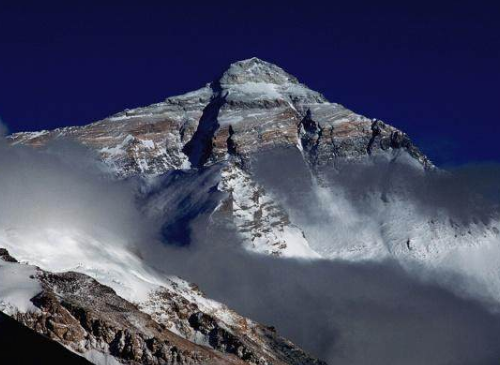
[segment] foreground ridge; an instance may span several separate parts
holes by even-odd
[[[274,330],[254,323],[236,314],[232,315],[251,329],[251,336],[227,328],[219,319],[201,311],[196,302],[189,302],[181,291],[163,288],[151,295],[151,306],[143,305],[152,315],[145,313],[140,307],[121,298],[110,288],[83,274],[72,272],[54,274],[35,267],[18,263],[5,249],[0,249],[0,271],[3,280],[0,284],[0,308],[24,325],[79,354],[96,364],[122,363],[129,364],[325,364],[310,357],[290,342],[278,336]],[[168,329],[174,324],[179,329],[177,334]],[[198,344],[192,341],[206,338],[206,344]],[[179,290],[189,290],[185,287]]]

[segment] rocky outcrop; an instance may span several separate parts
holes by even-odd
[[[226,163],[222,171],[221,179],[218,185],[219,190],[227,193],[227,197],[219,204],[219,210],[228,215],[243,238],[246,248],[251,251],[277,256],[309,258],[320,257],[310,247],[302,231],[291,222],[287,213],[276,201],[273,196],[264,190],[260,185],[253,181],[252,176],[236,163]]]
[[[411,156],[419,162],[426,168],[432,168],[433,166],[429,159],[413,144],[407,134],[378,120],[373,120],[371,127],[372,135],[369,143],[367,149],[368,154],[372,154],[378,150],[388,151],[386,150],[395,150],[402,149],[408,152],[410,156]]]
[[[241,363],[237,358],[220,354],[190,342],[169,331],[156,322],[148,315],[142,312],[134,305],[117,296],[113,290],[82,274],[70,272],[59,274],[54,274],[39,270],[36,280],[41,283],[43,291],[33,298],[32,302],[39,310],[35,312],[17,314],[16,319],[33,330],[83,355],[91,351],[97,351],[106,356],[111,356],[122,363],[133,364],[236,364]]]
[[[279,67],[256,58],[235,62],[215,81],[196,91],[167,99],[163,102],[122,112],[87,126],[66,128],[32,133],[20,133],[9,136],[11,144],[26,144],[39,147],[62,138],[73,139],[96,151],[103,161],[120,177],[138,176],[145,177],[169,174],[174,175],[179,171],[197,170],[203,175],[203,168],[217,164],[225,167],[218,169],[220,176],[216,189],[229,195],[224,198],[216,197],[213,190],[199,200],[208,202],[199,208],[202,212],[219,207],[231,210],[230,219],[245,241],[246,247],[254,251],[275,255],[299,255],[314,256],[301,232],[289,220],[285,210],[255,182],[247,166],[255,155],[280,148],[299,149],[312,174],[322,181],[322,170],[348,163],[369,161],[380,157],[391,160],[398,159],[403,150],[423,169],[432,168],[432,163],[411,142],[405,133],[380,121],[370,119],[355,113],[338,104],[329,102],[321,94],[310,89]],[[185,244],[189,241],[188,222],[195,218],[189,212],[183,215],[166,213],[164,232],[167,239]],[[190,196],[183,201],[179,211],[184,211],[186,203],[194,198]],[[177,199],[164,196],[165,201]],[[175,216],[173,220],[167,220],[170,215]],[[211,200],[218,200],[214,205]]]
[[[274,328],[262,325],[240,315],[226,308],[214,311],[206,307],[206,300],[195,299],[205,296],[195,287],[190,287],[188,296],[181,285],[174,285],[175,290],[164,288],[153,293],[149,302],[143,304],[141,308],[148,313],[158,322],[190,341],[207,346],[217,351],[229,354],[233,354],[247,363],[256,364],[321,365],[326,363],[313,358],[295,345],[278,334]]]
[[[81,273],[69,272],[55,274],[33,267],[33,274],[25,277],[24,281],[35,281],[39,286],[38,293],[30,299],[34,309],[12,311],[12,316],[23,325],[85,357],[97,364],[120,363],[133,365],[138,364],[194,364],[323,364],[265,327],[240,316],[219,304],[210,304],[196,286],[187,284],[179,279],[151,294],[150,301],[139,306],[119,297],[114,290]],[[0,266],[11,270],[27,266],[18,262],[2,248]],[[4,292],[0,284],[0,301],[11,300],[1,297]],[[217,317],[217,313],[223,313],[225,320]],[[17,286],[24,287],[23,282],[18,282]],[[218,307],[220,311],[213,311],[214,305]],[[232,325],[227,322],[231,318]]]
[[[8,250],[7,250],[4,248],[0,248],[0,260],[2,260],[6,262],[17,263],[18,261],[13,257],[9,254]]]
[[[73,139],[93,149],[119,178],[134,176],[144,177],[168,175],[167,180],[184,180],[184,186],[177,188],[174,181],[169,192],[155,198],[154,203],[164,208],[153,208],[162,212],[163,234],[168,241],[187,245],[190,239],[189,224],[199,214],[217,210],[227,213],[226,217],[238,231],[247,249],[277,256],[315,256],[302,232],[291,222],[285,209],[255,181],[248,167],[253,157],[263,152],[279,149],[298,149],[311,173],[322,182],[323,172],[331,167],[337,169],[344,163],[365,162],[380,158],[394,160],[400,158],[401,152],[406,152],[420,169],[429,169],[434,166],[412,143],[405,133],[385,123],[359,115],[338,104],[328,102],[324,96],[310,89],[279,67],[256,58],[234,63],[215,81],[196,91],[167,99],[163,102],[122,112],[92,124],[32,133],[20,133],[9,136],[11,144],[26,144],[39,147],[56,140],[66,138]],[[213,170],[218,179],[201,197],[196,181],[215,165]]]
[[[201,216],[208,216],[215,221],[225,221],[238,233],[245,248],[258,253],[285,257],[318,258],[302,230],[292,222],[287,211],[272,194],[261,186],[250,169],[252,158],[263,152],[280,149],[295,150],[313,176],[321,177],[323,167],[336,167],[345,162],[369,162],[378,157],[396,161],[402,154],[409,155],[417,167],[424,170],[433,165],[412,143],[405,133],[380,121],[367,118],[329,101],[319,93],[308,88],[278,66],[254,58],[234,63],[216,80],[198,90],[148,106],[124,111],[86,126],[69,127],[48,131],[17,133],[7,137],[11,145],[26,145],[42,148],[55,141],[69,139],[89,147],[118,178],[139,177],[158,177],[154,184],[146,185],[138,198],[145,213],[156,215],[166,241],[188,246],[191,238],[191,224]],[[52,274],[40,271],[38,278],[44,291],[32,301],[39,311],[21,315],[19,319],[38,332],[81,352],[91,349],[128,363],[195,363],[312,364],[319,363],[270,329],[240,316],[219,304],[210,303],[198,292],[174,280],[155,289],[148,300],[132,304],[133,298],[122,299],[111,289],[76,273]],[[105,284],[113,287],[114,278]],[[11,257],[0,252],[1,257]]]
[[[217,164],[227,167],[218,168],[220,182],[215,189],[229,195],[212,205],[211,200],[222,199],[214,196],[212,190],[199,200],[207,202],[200,211],[223,207],[231,210],[230,218],[250,250],[275,255],[315,257],[302,232],[289,222],[287,212],[254,181],[248,167],[253,156],[268,151],[279,149],[299,149],[312,174],[322,181],[322,169],[336,168],[344,163],[365,162],[378,158],[397,160],[403,150],[423,169],[432,168],[432,163],[422,154],[405,133],[380,121],[370,119],[355,113],[338,104],[328,102],[321,94],[310,89],[279,67],[256,58],[235,62],[218,79],[198,90],[145,107],[125,111],[90,125],[31,133],[20,133],[9,136],[11,144],[26,144],[39,147],[62,138],[74,139],[96,151],[104,162],[120,177],[138,176],[145,177],[169,174],[196,169],[203,175],[203,168]],[[167,239],[185,244],[189,241],[188,221],[194,219],[191,212],[184,215],[174,214],[175,220],[165,219],[164,232]],[[186,197],[180,210],[184,212],[186,203],[193,197]],[[168,201],[177,198],[163,197]]]
[[[191,168],[225,160],[230,156],[237,156],[244,161],[255,153],[278,147],[304,148],[305,157],[312,166],[330,164],[347,159],[366,159],[375,154],[389,154],[393,151],[405,150],[425,168],[433,166],[429,160],[415,147],[404,133],[386,124],[363,117],[337,104],[328,102],[325,97],[301,84],[296,78],[277,66],[256,58],[235,62],[219,78],[201,89],[148,106],[125,111],[86,126],[61,128],[51,131],[17,133],[8,137],[12,144],[26,144],[39,147],[57,139],[73,139],[96,151],[117,175],[123,177],[138,175],[158,175],[170,170]]]
[[[38,334],[11,318],[0,312],[0,340],[1,346],[0,357],[2,364],[16,364],[29,365],[52,364],[91,365],[91,363],[78,355],[73,353],[56,342],[50,340]]]
[[[100,157],[118,176],[123,177],[141,174],[148,175],[160,174],[168,170],[186,168],[190,166],[188,158],[182,151],[185,145],[192,139],[204,110],[212,97],[211,87],[207,86],[196,91],[176,97],[169,98],[162,102],[146,107],[127,110],[100,121],[81,127],[67,127],[49,131],[18,133],[9,137],[12,144],[25,144],[37,147],[44,146],[52,141],[66,139],[73,140],[86,146],[97,153]]]

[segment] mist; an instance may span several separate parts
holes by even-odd
[[[416,276],[426,277],[450,288],[459,295],[480,298],[485,301],[500,302],[500,279],[497,268],[500,264],[500,203],[500,164],[481,164],[464,166],[450,170],[437,169],[425,172],[420,168],[415,168],[413,159],[405,153],[399,153],[396,159],[388,159],[384,156],[365,161],[351,161],[346,164],[337,163],[333,166],[319,166],[313,175],[298,150],[287,149],[261,153],[251,161],[250,168],[257,180],[287,211],[292,221],[303,230],[311,246],[324,257],[359,261],[388,259],[394,257]],[[464,280],[459,285],[448,277],[460,274]]]
[[[374,205],[404,200],[421,214],[432,218],[441,213],[465,225],[479,221],[486,224],[499,218],[500,213],[500,165],[494,163],[470,164],[446,170],[437,169],[424,173],[421,168],[415,168],[413,159],[404,152],[400,152],[398,158],[390,161],[375,157],[367,162],[355,161],[348,163],[320,166],[318,170],[319,180],[312,175],[298,150],[286,149],[276,150],[261,153],[252,160],[250,166],[258,181],[288,207],[291,211],[311,207],[310,200],[314,200],[318,193],[318,186],[327,188],[337,199],[345,201],[345,205],[369,216],[373,213]]]
[[[166,248],[154,251],[154,257],[148,256],[150,260],[167,271],[197,283],[208,296],[224,303],[241,314],[265,324],[275,326],[279,333],[330,364],[342,363],[353,364],[496,364],[500,355],[498,336],[500,332],[500,318],[476,300],[463,298],[435,283],[412,276],[394,261],[375,263],[353,263],[337,260],[308,261],[273,258],[244,252],[231,244],[238,241],[236,234],[225,225],[209,225],[200,217],[193,225],[195,245],[188,248]],[[452,282],[460,286],[460,277],[455,277]]]
[[[145,256],[150,262],[166,271],[197,283],[209,296],[227,304],[240,313],[263,323],[275,326],[279,332],[315,355],[331,363],[368,364],[496,364],[500,356],[500,347],[497,340],[500,330],[500,320],[496,306],[489,299],[476,294],[486,290],[484,283],[448,270],[433,270],[420,265],[411,270],[390,258],[373,262],[366,260],[354,262],[337,259],[308,261],[272,258],[246,252],[241,249],[241,240],[222,214],[203,213],[207,204],[212,207],[206,198],[217,182],[214,178],[217,166],[200,170],[196,178],[192,172],[162,178],[161,187],[148,205],[163,209],[159,204],[169,192],[176,197],[169,200],[167,227],[181,216],[183,230],[190,238],[188,246],[170,245],[168,240]],[[418,219],[432,213],[464,222],[471,223],[479,210],[482,219],[492,222],[497,214],[494,199],[487,195],[496,182],[496,170],[484,167],[491,177],[490,181],[482,179],[483,169],[468,168],[457,172],[468,178],[456,180],[450,173],[438,173],[427,178],[420,172],[400,166],[401,175],[390,176],[386,165],[369,166],[366,177],[361,173],[365,166],[342,171],[348,176],[336,176],[338,171],[323,171],[323,187],[315,181],[299,155],[298,159],[287,150],[276,156],[264,155],[252,162],[252,170],[259,181],[287,210],[296,224],[305,231],[307,239],[320,241],[321,247],[333,249],[364,237],[384,240],[379,228],[380,204],[388,211],[401,215],[397,210],[411,204]],[[464,192],[466,199],[490,199],[482,212],[476,206],[454,201],[454,191]],[[179,212],[182,208],[199,210],[200,214],[193,218]],[[185,182],[194,180],[197,191],[192,192]],[[429,192],[439,197],[440,191],[444,194],[442,199],[433,199]],[[395,219],[395,224],[403,223],[398,216],[387,216]],[[401,242],[406,250],[406,236]],[[453,215],[456,206],[462,210]],[[480,180],[484,185],[473,185]]]
[[[96,159],[94,154],[84,147],[70,141],[59,141],[42,149],[35,149],[24,146],[10,146],[5,143],[0,144],[0,247],[6,248],[18,260],[39,266],[43,269],[55,272],[66,271],[78,271],[86,273],[106,285],[112,285],[119,295],[128,299],[145,298],[156,279],[147,265],[140,260],[138,247],[157,238],[153,223],[144,218],[136,205],[137,182],[131,181],[116,181]]]
[[[25,232],[50,229],[79,231],[94,235],[110,234],[118,237],[120,241],[131,245],[147,237],[147,223],[141,217],[135,205],[134,188],[133,183],[115,181],[106,173],[104,168],[90,151],[68,141],[53,144],[43,150],[38,150],[28,147],[16,146],[12,147],[5,144],[0,144],[0,193],[0,224],[3,229],[17,229]]]
[[[210,213],[221,196],[211,194],[217,182],[217,166],[201,170],[170,174],[148,182],[114,180],[89,151],[70,142],[63,142],[41,150],[0,144],[0,237],[11,239],[13,235],[23,235],[34,241],[47,239],[46,234],[49,229],[63,238],[56,241],[54,250],[64,250],[64,231],[100,237],[98,244],[124,248],[142,258],[144,267],[152,266],[168,275],[177,275],[198,284],[208,296],[224,303],[241,314],[268,325],[276,326],[278,332],[314,355],[332,364],[495,364],[500,357],[500,318],[487,306],[478,300],[453,292],[437,280],[412,274],[391,259],[375,262],[349,262],[336,259],[310,261],[275,258],[249,253],[241,249],[241,240],[225,217]],[[350,218],[338,227],[320,211],[316,211],[318,191],[311,188],[310,175],[302,165],[287,165],[293,168],[289,179],[276,179],[278,171],[268,174],[262,166],[254,168],[261,183],[276,195],[296,221],[309,232],[323,225],[323,231],[315,238],[323,240],[324,247],[336,247],[338,238],[356,237],[355,229],[361,224],[357,215],[361,208],[352,202],[351,197],[369,187],[376,195],[380,193],[376,178],[368,185],[370,173],[364,177],[362,184],[342,183],[343,192],[335,207],[337,216],[351,214]],[[418,210],[434,210],[433,199],[421,199]],[[463,279],[450,273],[446,281],[460,288]],[[483,219],[492,219],[496,211],[493,203]],[[466,221],[476,214],[466,211],[459,213]],[[278,184],[290,184],[289,194],[279,194],[286,187]],[[183,245],[177,242],[178,236],[189,237]],[[36,243],[29,248],[39,253]]]

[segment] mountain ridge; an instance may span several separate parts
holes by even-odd
[[[129,302],[116,294],[113,289],[100,283],[87,275],[75,272],[51,273],[39,268],[20,263],[4,249],[0,249],[0,272],[4,280],[0,285],[0,309],[27,327],[97,364],[230,364],[312,364],[320,365],[324,363],[311,357],[293,344],[277,335],[276,331],[240,316],[226,308],[224,316],[207,310],[208,299],[194,286],[177,280],[169,287],[159,287],[151,295],[149,301],[140,305]],[[6,273],[14,274],[17,280],[14,287]],[[10,297],[4,294],[12,293]]]
[[[22,132],[7,136],[12,144],[26,144],[41,146],[54,139],[67,138],[74,139],[96,151],[118,174],[124,177],[139,174],[156,175],[172,169],[195,167],[209,162],[213,163],[235,154],[244,159],[258,150],[280,146],[301,148],[303,136],[316,148],[307,152],[338,158],[361,158],[365,155],[400,149],[406,150],[427,169],[433,165],[411,142],[406,134],[389,125],[360,116],[337,104],[328,102],[321,94],[311,90],[277,66],[255,58],[234,62],[218,79],[198,90],[169,98],[162,102],[117,113],[107,118],[85,126],[60,128],[52,131]],[[345,144],[345,137],[359,139],[354,146]]]

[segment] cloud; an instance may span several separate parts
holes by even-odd
[[[209,296],[227,304],[240,313],[263,323],[276,326],[279,332],[307,350],[332,364],[494,364],[500,357],[500,349],[497,339],[500,334],[500,318],[491,311],[489,304],[473,299],[465,290],[471,282],[458,275],[418,267],[425,275],[415,275],[390,259],[376,263],[333,260],[307,261],[274,258],[243,252],[239,236],[223,218],[200,210],[196,218],[182,222],[183,229],[190,233],[190,244],[182,247],[168,245],[151,247],[143,256],[153,265],[197,283]],[[434,200],[427,197],[425,189],[420,190],[419,184],[425,182],[436,195],[452,181],[447,175],[432,177],[428,182],[410,170],[406,175],[391,174],[382,165],[367,169],[366,175],[356,169],[343,177],[322,176],[330,183],[329,188],[319,189],[299,156],[290,156],[288,149],[277,156],[264,156],[265,165],[252,166],[260,181],[292,214],[295,222],[305,228],[308,239],[316,232],[315,239],[325,248],[334,249],[363,237],[380,236],[377,210],[385,199],[398,201],[406,182],[404,177],[419,179],[409,183],[411,192],[403,196],[406,201],[417,205],[417,217],[444,209],[451,212],[458,207],[466,209],[469,205],[451,201],[452,197]],[[201,197],[206,197],[217,182],[212,180],[201,188],[201,183],[189,188],[181,178],[173,185],[171,177],[164,178],[168,183],[162,186],[164,196],[176,196],[179,200],[165,211],[176,211],[176,206],[204,207]],[[455,191],[468,190],[479,177],[472,172],[469,181],[456,182]],[[477,211],[472,207],[468,211],[456,213],[467,222]],[[190,173],[189,182],[211,174],[205,169],[197,174]],[[496,213],[493,203],[489,213]],[[477,190],[467,194],[472,198]],[[402,208],[396,204],[392,209]]]
[[[0,197],[0,221],[2,226],[29,230],[44,229],[51,227],[56,229],[63,228],[79,230],[97,234],[99,230],[116,233],[122,231],[121,235],[125,241],[131,241],[142,236],[136,232],[141,230],[140,217],[136,212],[131,187],[126,183],[113,182],[100,171],[97,164],[83,148],[67,143],[62,143],[43,151],[37,151],[27,147],[11,147],[0,144],[0,165],[2,169],[0,176],[0,186],[2,193]]]
[[[337,260],[307,261],[273,258],[245,253],[236,247],[238,237],[225,225],[208,225],[206,218],[192,223],[196,248],[166,248],[154,251],[156,265],[162,265],[167,270],[197,283],[209,296],[227,304],[240,313],[265,324],[276,326],[279,332],[313,354],[333,364],[339,363],[354,364],[494,364],[500,356],[500,348],[497,340],[500,333],[500,319],[476,301],[462,298],[439,285],[413,277],[391,260],[380,263],[350,263]],[[460,279],[455,277],[454,282],[458,284]]]
[[[49,270],[55,271],[74,270],[78,267],[88,268],[88,273],[102,277],[109,276],[108,272],[113,270],[114,275],[118,277],[124,261],[132,265],[133,257],[142,243],[155,239],[157,232],[143,216],[136,206],[136,185],[134,181],[116,181],[95,158],[91,151],[70,141],[60,141],[42,149],[20,146],[11,146],[0,142],[0,246],[7,248],[20,259],[27,260]],[[133,267],[139,273],[140,267]]]
[[[380,161],[372,163],[355,162],[334,166],[328,165],[319,168],[322,181],[318,185],[326,187],[329,192],[346,201],[347,205],[359,212],[367,211],[369,217],[373,218],[372,212],[385,204],[397,201],[404,201],[413,208],[418,209],[420,214],[432,217],[441,212],[463,224],[468,224],[477,219],[488,222],[499,217],[500,209],[500,164],[471,164],[444,170],[438,170],[424,174],[406,161],[411,160],[405,153],[401,153],[398,161]],[[308,171],[299,152],[290,150],[276,150],[271,152],[263,153],[256,157],[252,165],[254,172],[261,184],[274,193],[287,206],[294,209],[307,207],[317,193],[316,189],[318,184]]]
[[[460,297],[432,281],[426,281],[412,276],[391,260],[376,264],[343,262],[336,260],[307,261],[279,259],[243,252],[239,237],[226,220],[210,213],[219,196],[213,195],[217,174],[211,169],[170,174],[155,181],[147,189],[134,181],[115,181],[106,173],[90,152],[69,142],[65,141],[44,150],[0,145],[0,234],[9,239],[16,233],[33,239],[22,241],[36,252],[38,241],[47,246],[54,241],[45,241],[47,229],[58,235],[57,245],[65,245],[64,232],[73,232],[99,238],[99,246],[120,246],[139,253],[146,263],[196,283],[211,297],[225,303],[242,314],[269,325],[275,325],[280,333],[312,353],[334,364],[492,364],[500,358],[498,339],[500,324],[498,317],[477,301]],[[322,234],[316,237],[334,248],[338,243],[333,239],[348,238],[367,221],[359,221],[359,205],[348,203],[367,186],[378,194],[386,185],[374,171],[365,176],[364,182],[353,177],[339,200],[325,201],[323,208],[318,210],[318,194],[313,189],[307,169],[292,162],[274,165],[273,173],[259,173],[259,178],[271,190],[289,192],[279,198],[290,210],[304,209],[303,224],[311,229],[323,227]],[[189,234],[189,244],[182,246],[167,244],[179,234]],[[331,218],[346,216],[352,215],[340,225],[331,225]],[[323,209],[334,203],[336,208],[325,218]],[[443,204],[453,211],[455,203],[444,199]],[[168,232],[161,232],[160,224],[169,221]],[[421,210],[432,209],[428,202],[423,199]],[[460,286],[460,278],[450,277],[450,282]],[[110,262],[115,251],[106,251]],[[138,199],[137,193],[142,190],[146,194]],[[276,172],[277,166],[290,169]]]
[[[400,154],[398,161],[375,159],[369,163],[357,161],[342,165],[320,167],[317,172],[318,178],[312,176],[298,151],[288,149],[263,153],[252,162],[251,167],[257,179],[289,213],[292,221],[304,231],[309,242],[314,249],[326,256],[361,260],[394,256],[416,275],[433,276],[445,286],[449,277],[442,272],[452,271],[468,278],[462,287],[451,283],[451,288],[460,294],[500,300],[500,277],[496,274],[500,261],[500,203],[500,166],[496,164],[471,165],[444,171],[440,170],[426,173],[409,165],[407,154]]]

